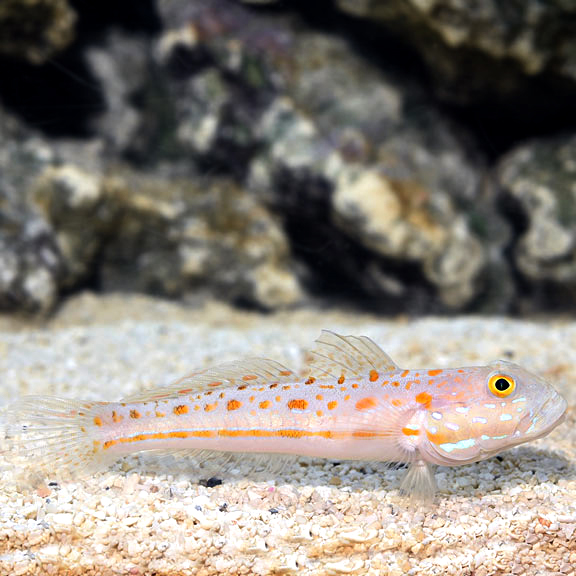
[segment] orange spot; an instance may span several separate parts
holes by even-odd
[[[101,418],[97,416],[98,417],[94,417],[94,421],[93,419],[95,425],[101,427],[103,423]]]
[[[130,417],[134,419],[138,419],[142,416],[141,415],[137,410],[133,409],[131,410],[130,411]]]
[[[391,384],[392,386],[397,387],[401,384],[397,381],[393,381]]]
[[[338,384],[342,385],[345,381],[345,377],[346,376],[342,375],[338,378]]]
[[[209,396],[213,394],[213,391],[211,390],[206,392],[205,391],[205,395]]]
[[[336,402],[338,401],[331,401],[329,402],[328,402],[327,406],[329,410],[332,410],[336,408],[338,403]]]
[[[356,389],[360,386],[356,383],[353,383],[352,386],[353,389]]]
[[[292,375],[292,372],[288,370],[282,370],[281,372],[280,370],[280,375],[284,376],[288,376]]]
[[[386,386],[389,382],[390,381],[386,380],[384,381],[383,381],[381,385],[384,386]]]
[[[178,390],[178,394],[186,394],[191,392],[195,390],[192,388],[186,388],[188,389],[183,389],[179,391]]]
[[[255,398],[256,397],[252,395],[252,396],[249,397],[249,402],[254,402]]]
[[[437,376],[443,372],[443,370],[441,369],[433,369],[435,370],[430,370],[428,371],[428,375],[432,377]]]
[[[239,409],[242,405],[243,404],[239,401],[234,399],[227,402],[227,410],[229,411],[233,411]]]
[[[291,389],[291,386],[289,385],[284,385],[282,388],[282,390],[286,391]]]
[[[225,397],[225,393],[223,392],[222,391],[219,395],[219,398],[222,399]]]
[[[208,386],[215,387],[222,385],[222,382],[220,381],[215,381],[210,383],[209,382]]]
[[[320,385],[319,388],[324,389],[334,389],[334,386],[332,385]]]
[[[412,381],[408,381],[405,386],[406,391],[407,390],[410,390],[411,386],[413,382]]]
[[[343,386],[340,388],[340,392],[341,391],[343,392],[347,390],[347,387]]]
[[[319,417],[323,416],[323,411],[321,410],[317,410],[316,413],[317,416]]]
[[[404,378],[408,376],[409,372],[409,370],[404,370],[401,375],[401,378]]]
[[[401,406],[403,403],[403,401],[399,399],[396,399],[392,400],[391,404],[397,407]]]
[[[323,395],[319,394],[315,396],[315,398],[320,401],[323,400]]]
[[[213,403],[205,405],[204,409],[207,413],[216,409],[218,403],[216,402]]]
[[[417,394],[415,398],[415,401],[423,405],[427,408],[430,408],[432,401],[432,397],[429,393],[425,392],[420,392],[422,393]]]
[[[287,405],[290,410],[306,410],[308,407],[308,403],[306,400],[302,399],[294,399],[289,401]]]
[[[316,380],[314,377],[310,377],[306,380],[305,384],[308,385],[314,384]]]
[[[248,387],[246,385],[242,385],[237,388],[239,391],[244,390]]]
[[[410,428],[402,428],[402,433],[407,436],[415,436],[419,435],[419,430],[415,430]]]
[[[196,411],[200,410],[200,406],[199,405],[195,405],[194,408],[195,412]]]
[[[378,372],[375,370],[371,370],[369,374],[369,380],[372,382],[378,380],[379,376]]]
[[[173,408],[173,413],[176,415],[180,415],[188,413],[189,409],[190,408],[186,405],[178,405]]]
[[[458,373],[463,373],[466,372],[462,369],[458,369]]]
[[[156,411],[155,414],[155,416],[160,418],[161,417],[165,417],[166,414],[164,412]]]
[[[259,407],[262,409],[266,409],[270,407],[271,406],[271,402],[268,400],[266,400],[259,403]]]
[[[278,385],[278,383],[274,383],[270,385],[269,388],[272,389],[276,388]]]
[[[258,376],[253,374],[249,374],[242,377],[242,380],[245,381],[252,381],[257,379],[258,377]]]
[[[356,403],[356,409],[361,410],[366,410],[371,409],[377,406],[378,405],[378,401],[376,398],[372,397],[367,397],[360,400]]]
[[[348,401],[351,397],[349,394],[345,396],[344,399],[346,401]]]

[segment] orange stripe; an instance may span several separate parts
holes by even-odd
[[[123,437],[107,441],[103,443],[103,449],[108,449],[117,444],[126,444],[150,440],[155,440],[197,438],[207,438],[222,437],[237,438],[248,437],[271,438],[294,438],[317,437],[329,439],[344,438],[368,438],[385,437],[391,435],[386,433],[361,431],[343,432],[336,432],[328,430],[312,431],[293,429],[276,430],[274,431],[253,429],[241,430],[229,430],[223,429],[218,431],[208,430],[184,431],[149,433],[144,433],[131,437]]]

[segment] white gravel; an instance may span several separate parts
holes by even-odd
[[[483,363],[499,358],[510,359],[550,379],[565,396],[570,406],[567,422],[542,441],[514,449],[484,463],[437,471],[441,493],[434,506],[415,510],[397,495],[400,472],[367,463],[293,462],[279,472],[269,468],[249,473],[250,464],[243,461],[216,473],[222,484],[205,482],[215,471],[188,462],[143,456],[128,458],[95,476],[33,488],[18,486],[18,473],[0,458],[0,575],[237,575],[300,574],[305,575],[502,574],[575,574],[576,558],[576,428],[573,421],[576,398],[576,323],[549,320],[526,322],[503,319],[468,318],[383,321],[379,318],[341,313],[300,311],[267,316],[235,312],[217,304],[196,311],[142,297],[95,297],[87,295],[71,302],[47,324],[0,319],[0,357],[3,365],[0,405],[27,393],[114,400],[143,387],[160,385],[199,367],[245,356],[269,356],[297,368],[304,350],[323,328],[372,337],[401,365],[437,367]]]

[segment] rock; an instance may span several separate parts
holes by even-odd
[[[131,290],[158,293],[174,297],[193,298],[210,294],[225,300],[270,309],[293,305],[303,297],[300,287],[291,269],[288,244],[280,228],[265,208],[230,181],[220,179],[206,180],[196,184],[189,181],[170,181],[154,178],[122,174],[116,194],[120,216],[112,238],[108,240],[102,255],[101,283],[104,290]]]
[[[567,305],[573,307],[576,291],[576,136],[571,136],[534,141],[520,146],[513,150],[502,159],[498,172],[498,180],[512,220],[516,223],[516,240],[514,246],[514,263],[536,298],[536,305],[559,307]]]
[[[31,194],[33,203],[42,215],[45,221],[49,222],[65,266],[58,281],[62,287],[73,288],[94,276],[104,241],[112,232],[112,225],[116,218],[118,209],[112,197],[110,183],[105,184],[100,174],[83,170],[76,164],[68,163],[63,165],[47,167],[39,176],[34,183]]]
[[[86,59],[88,66],[101,85],[105,104],[104,111],[93,123],[92,129],[105,140],[107,147],[107,154],[111,156],[131,146],[135,146],[134,140],[141,121],[140,111],[134,102],[137,92],[144,84],[146,76],[150,72],[149,65],[150,41],[142,37],[113,31],[106,38],[104,42],[87,50]]]
[[[196,160],[199,165],[218,166],[243,178],[246,168],[250,190],[281,216],[299,257],[309,267],[304,277],[310,287],[368,295],[377,306],[434,309],[479,306],[490,285],[494,269],[505,270],[501,254],[502,237],[482,236],[472,221],[482,224],[487,217],[497,219],[481,187],[482,164],[464,138],[434,107],[426,95],[416,87],[372,65],[355,54],[348,43],[332,35],[315,32],[292,16],[263,14],[216,0],[207,3],[159,2],[160,12],[167,30],[158,44],[158,61],[174,99],[174,116],[180,119],[171,150]],[[499,291],[497,307],[507,307],[513,284],[504,273],[501,280],[510,289]]]
[[[34,185],[35,203],[52,229],[67,271],[61,278],[62,286],[73,287],[92,276],[103,291],[131,291],[153,293],[175,298],[196,299],[208,294],[230,301],[270,309],[293,305],[303,297],[299,285],[291,270],[288,245],[281,230],[264,207],[229,180],[204,180],[200,185],[184,180],[172,180],[149,174],[136,174],[127,169],[101,176],[85,172],[72,165],[47,168]]]
[[[542,74],[555,75],[571,82],[576,82],[576,38],[574,31],[576,20],[576,6],[573,2],[560,0],[544,3],[532,0],[518,3],[513,7],[494,0],[483,0],[471,3],[457,0],[337,0],[337,4],[343,12],[381,24],[393,34],[416,48],[441,86],[443,96],[454,101],[473,103],[487,94],[506,96],[513,92],[519,95],[526,78]]]
[[[31,133],[13,118],[0,109],[0,119],[2,146],[0,153],[0,309],[11,312],[22,311],[36,313],[44,313],[51,309],[57,300],[58,292],[58,276],[61,271],[61,258],[50,229],[42,218],[34,212],[26,200],[25,192],[33,179],[51,160],[52,154],[45,142]]]
[[[28,61],[33,64],[42,64],[67,47],[74,39],[76,15],[66,0],[3,0],[0,4],[0,53],[9,57]]]
[[[84,287],[152,293],[191,300],[210,296],[263,309],[275,309],[294,305],[304,297],[292,267],[289,245],[280,226],[264,206],[230,179],[220,178],[191,179],[188,171],[179,176],[174,170],[136,173],[126,167],[110,167],[103,144],[97,141],[60,141],[51,145],[7,114],[1,119],[3,148],[0,154],[0,308],[11,311],[48,312],[58,303],[62,291],[72,292]]]

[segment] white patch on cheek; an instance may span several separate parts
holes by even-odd
[[[449,422],[445,424],[446,428],[455,431],[459,430],[460,427],[456,424]]]
[[[441,420],[442,418],[442,414],[438,412],[433,412],[432,414],[432,418],[434,418],[436,420]]]
[[[483,417],[473,417],[472,419],[472,423],[478,423],[485,424],[487,423],[487,419]]]
[[[451,452],[454,450],[461,450],[473,447],[475,444],[475,440],[470,438],[471,439],[467,439],[461,440],[456,443],[445,443],[440,445],[440,448],[446,452]]]
[[[508,414],[502,414],[500,417],[500,421],[508,421],[512,420],[512,415]]]
[[[456,412],[463,414],[465,414],[469,411],[469,407],[457,407],[456,410]]]

